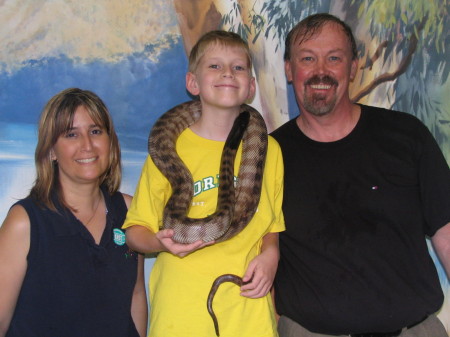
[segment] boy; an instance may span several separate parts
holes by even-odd
[[[238,235],[219,243],[198,241],[190,244],[181,244],[172,240],[173,229],[158,229],[162,223],[163,211],[171,192],[170,184],[155,165],[151,157],[147,158],[135,195],[124,225],[127,230],[127,243],[131,248],[144,253],[159,252],[151,273],[149,289],[151,306],[150,329],[149,336],[191,337],[214,336],[214,326],[206,308],[207,297],[214,279],[220,275],[230,273],[242,276],[244,282],[249,282],[240,288],[228,282],[221,286],[214,298],[214,310],[219,322],[221,337],[270,337],[277,336],[274,312],[269,291],[272,285],[279,258],[278,241],[278,232],[284,230],[284,220],[281,209],[283,189],[283,167],[281,154],[278,144],[269,137],[260,201],[256,213],[247,225]],[[255,81],[251,74],[251,60],[248,46],[236,33],[213,31],[204,35],[193,48],[189,60],[189,71],[186,76],[186,87],[191,94],[199,97],[202,108],[201,116],[195,123],[181,133],[176,144],[177,153],[190,171],[194,181],[201,189],[195,189],[193,201],[188,213],[188,217],[201,218],[214,213],[217,202],[217,179],[223,146],[243,103],[252,97],[255,91]],[[235,159],[234,175],[237,176],[242,153],[241,144]]]

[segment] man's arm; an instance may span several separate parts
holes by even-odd
[[[450,223],[447,223],[446,225],[438,230],[432,238],[431,240],[436,253],[446,272],[448,278],[450,279]]]

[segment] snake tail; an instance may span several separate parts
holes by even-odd
[[[207,309],[213,321],[215,330],[216,336],[220,336],[218,321],[212,307],[213,299],[218,289],[221,284],[227,282],[231,282],[239,286],[249,283],[247,282],[243,282],[242,278],[236,275],[232,274],[225,274],[216,278],[213,283],[207,299]]]

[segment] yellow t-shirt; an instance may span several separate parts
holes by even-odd
[[[229,240],[196,251],[182,258],[163,252],[158,255],[151,272],[149,286],[149,294],[151,307],[149,337],[204,337],[215,336],[214,326],[206,305],[208,293],[215,278],[223,274],[230,273],[243,276],[250,261],[259,254],[263,236],[270,232],[277,232],[285,230],[282,209],[283,181],[283,165],[281,151],[277,142],[269,136],[268,151],[265,166],[261,196],[257,212],[244,230]],[[213,308],[218,320],[221,337],[277,337],[275,317],[270,294],[262,298],[252,299],[241,296],[239,287],[231,283],[223,283],[214,297]],[[224,142],[208,140],[194,134],[190,129],[185,129],[178,139],[176,147],[179,155],[191,172],[194,180],[194,196],[191,209],[188,215],[195,218],[205,217],[215,211],[217,199],[220,159]],[[134,198],[128,212],[124,228],[134,225],[142,225],[157,233],[162,223],[163,208],[171,193],[170,185],[167,180],[156,167],[149,156],[144,165]],[[237,175],[242,151],[240,146],[235,163],[235,175]]]

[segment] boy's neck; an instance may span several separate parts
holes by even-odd
[[[224,141],[226,140],[236,118],[240,112],[240,107],[230,109],[203,109],[201,117],[194,124],[190,126],[190,129],[196,134],[201,137],[212,140],[219,141]]]

